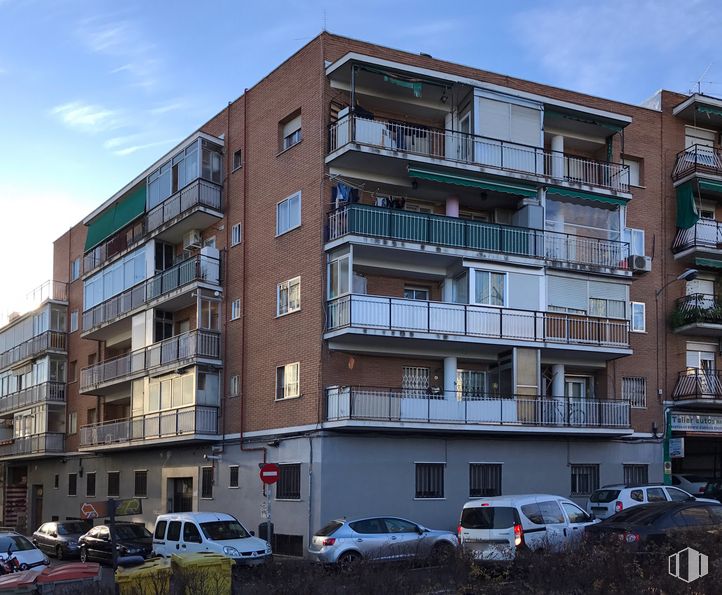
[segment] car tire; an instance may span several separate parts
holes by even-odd
[[[55,549],[55,555],[56,559],[60,561],[64,559],[64,554],[62,546],[58,545]]]
[[[80,550],[80,559],[81,563],[87,563],[89,560],[87,550],[85,547],[81,547]]]
[[[340,568],[345,571],[349,570],[358,564],[362,559],[362,555],[355,551],[348,551],[341,554],[338,559],[337,563]]]
[[[445,542],[441,542],[434,545],[431,554],[431,563],[438,565],[447,565],[454,557],[456,553],[456,548],[451,543]]]

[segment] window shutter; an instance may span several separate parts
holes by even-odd
[[[622,301],[627,301],[628,289],[626,285],[618,283],[611,283],[595,281],[591,281],[589,284],[589,296],[593,298],[597,298]]]
[[[587,281],[562,277],[548,276],[548,304],[551,306],[570,308],[578,310],[587,311],[588,307],[587,298]]]
[[[539,110],[515,105],[511,105],[511,116],[510,127],[511,141],[522,144],[539,147],[541,140],[541,119]]]
[[[479,135],[486,137],[503,140],[509,140],[510,132],[510,104],[483,98],[479,98],[478,108],[479,108]]]

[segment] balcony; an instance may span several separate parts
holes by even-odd
[[[478,255],[478,251],[543,260],[551,264],[579,267],[596,270],[628,270],[629,243],[555,232],[508,226],[416,212],[354,204],[329,213],[328,241],[332,242],[347,236],[354,236],[393,241],[395,246],[400,242],[443,247],[453,250],[472,250]]]
[[[30,339],[5,352],[0,355],[0,369],[6,368],[26,360],[34,358],[46,352],[65,353],[67,348],[67,336],[65,332],[53,331],[47,331]]]
[[[678,404],[683,405],[687,404],[696,406],[701,405],[709,405],[722,406],[722,372],[714,370],[710,370],[695,368],[689,368],[680,372],[672,396],[673,400]]]
[[[142,219],[120,231],[85,255],[83,261],[83,274],[89,273],[143,241],[160,234],[162,239],[179,241],[184,231],[191,229],[202,229],[209,226],[214,221],[222,217],[222,201],[221,186],[203,179],[197,179],[184,188],[172,195],[145,215]],[[181,229],[175,229],[180,221],[185,222]]]
[[[41,384],[29,387],[15,393],[4,396],[0,398],[0,415],[11,413],[17,410],[41,403],[52,402],[52,403],[65,402],[66,388],[66,384],[59,382],[46,382]]]
[[[215,439],[218,433],[219,408],[204,406],[193,406],[185,408],[148,414],[135,417],[84,426],[80,428],[80,448],[95,449],[102,447],[114,447],[131,444],[144,444],[152,440],[194,439],[202,436]]]
[[[703,145],[695,144],[681,151],[677,155],[675,165],[672,174],[672,178],[675,182],[692,175],[713,176],[722,176],[722,149]]]
[[[344,117],[329,127],[329,162],[341,156],[345,149],[352,149],[371,154],[381,154],[428,163],[432,162],[461,165],[466,169],[487,170],[491,173],[510,173],[516,177],[531,178],[544,183],[586,186],[616,193],[629,193],[628,167],[620,163],[606,162],[554,152],[546,149],[449,130],[365,118],[351,115]]]
[[[82,369],[80,376],[80,393],[101,395],[114,385],[127,382],[135,378],[142,377],[152,372],[156,373],[165,368],[177,368],[204,360],[211,360],[218,364],[220,359],[220,334],[212,331],[194,330],[153,344],[149,346]]]
[[[64,453],[64,441],[65,435],[62,433],[42,433],[38,434],[5,440],[0,443],[0,459],[5,459],[13,457],[38,455],[60,453]]]
[[[205,283],[214,287],[220,287],[221,280],[220,276],[221,268],[219,259],[203,255],[198,255],[185,260],[84,312],[83,317],[83,338],[102,339],[103,337],[97,331],[143,308],[156,306],[191,290],[195,287],[194,283]],[[183,303],[179,307],[191,306],[195,299]]]
[[[676,257],[690,256],[713,259],[722,261],[722,224],[714,220],[706,219],[699,219],[697,223],[692,227],[687,229],[678,229],[673,243],[672,250]]]
[[[670,318],[671,325],[675,333],[683,334],[709,336],[722,336],[722,301],[719,296],[708,294],[691,294],[678,299]]]
[[[560,431],[577,430],[621,431],[625,434],[630,428],[630,404],[625,401],[579,399],[562,397],[558,398],[538,396],[485,396],[456,392],[449,398],[419,390],[409,389],[368,387],[333,387],[326,390],[326,422],[351,421],[419,424],[423,426],[444,425],[464,426],[466,430],[481,429],[487,426],[497,426],[497,430],[517,431],[526,428],[549,428]]]
[[[590,350],[598,352],[615,351],[625,354],[629,353],[628,321],[562,313],[534,311],[477,305],[470,305],[353,294],[330,301],[327,308],[327,340],[341,335],[393,337],[438,342],[440,346],[453,342],[470,344],[475,349],[481,344],[528,346]]]

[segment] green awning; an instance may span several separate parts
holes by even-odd
[[[702,267],[718,269],[722,269],[722,260],[718,260],[706,258],[695,258],[695,265]]]
[[[714,192],[718,192],[722,193],[722,183],[706,180],[699,180],[699,186],[701,190],[705,190]]]
[[[131,191],[113,205],[109,207],[88,225],[85,248],[85,252],[87,252],[145,213],[146,201],[146,186],[144,182],[141,186]]]
[[[605,119],[597,117],[595,118],[585,114],[584,115],[561,111],[556,110],[545,107],[544,111],[545,115],[551,115],[582,123],[600,126],[619,133],[626,125],[621,125],[615,122],[611,122]]]
[[[533,188],[527,186],[504,184],[480,179],[454,175],[422,170],[414,168],[409,168],[408,172],[410,177],[443,183],[483,189],[491,191],[513,194],[513,195],[533,198],[537,196],[537,191]]]
[[[722,109],[708,106],[697,106],[697,111],[701,113],[709,114],[713,115],[722,116]]]
[[[692,182],[687,182],[677,187],[676,191],[677,197],[677,203],[676,224],[679,229],[688,229],[694,226],[699,219],[699,214],[694,197]]]
[[[569,197],[617,205],[627,205],[628,200],[616,197],[604,195],[599,195],[587,192],[567,188],[549,187],[547,190],[547,195],[551,194],[560,196]]]

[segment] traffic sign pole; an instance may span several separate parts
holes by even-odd
[[[280,470],[279,466],[273,463],[265,463],[260,466],[260,470],[259,477],[266,487],[267,506],[266,509],[267,518],[266,525],[266,535],[268,543],[271,544],[271,486],[278,481],[280,474]]]
[[[266,485],[267,507],[266,535],[267,540],[270,545],[271,542],[271,500],[270,493],[271,495],[272,484]]]
[[[113,569],[117,569],[117,549],[115,525],[116,504],[117,500],[113,499],[109,499],[108,501],[109,521],[111,542],[112,554],[112,565]]]

